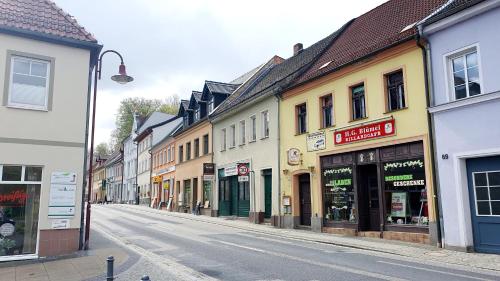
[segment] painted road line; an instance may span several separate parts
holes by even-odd
[[[375,278],[392,281],[405,281],[408,279],[404,279],[390,276],[371,272],[356,269],[343,266],[339,266],[331,264],[319,262],[311,261],[311,260],[285,254],[270,251],[262,249],[245,246],[229,242],[223,241],[216,241],[222,244],[229,246],[236,247],[264,254],[275,256],[292,260],[313,265],[330,268],[336,270],[364,276],[366,277]]]
[[[469,279],[479,280],[490,281],[494,281],[494,279],[489,279],[461,274],[449,272],[433,269],[426,268],[422,267],[407,265],[384,261],[378,261],[376,262],[398,266],[403,267],[416,269],[426,271],[448,275],[464,278]]]
[[[214,278],[192,269],[177,262],[169,257],[165,256],[161,256],[154,253],[148,251],[136,245],[132,244],[128,244],[120,238],[108,232],[101,227],[94,224],[93,229],[97,231],[111,240],[125,248],[127,248],[135,252],[139,255],[149,260],[153,263],[157,265],[162,269],[166,271],[170,274],[174,276],[179,280],[194,281],[198,280],[211,281],[215,281],[219,279]]]

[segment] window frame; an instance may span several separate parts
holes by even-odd
[[[192,146],[190,141],[188,142],[186,142],[185,147],[186,158],[185,156],[186,161],[188,161],[192,159],[191,156],[192,156],[191,153],[192,147],[190,146]]]
[[[476,43],[450,52],[443,55],[443,62],[446,81],[446,91],[448,99],[448,102],[454,101],[465,100],[474,97],[480,96],[484,94],[484,88],[482,68],[481,57],[480,49],[479,44]],[[475,52],[477,53],[477,63],[479,79],[478,80],[480,87],[480,93],[474,96],[470,96],[468,86],[466,88],[466,97],[457,100],[454,85],[453,64],[452,60],[461,57],[465,57],[466,55]],[[468,81],[467,73],[466,71],[465,76]],[[467,82],[466,85],[469,83]]]
[[[270,134],[270,119],[269,110],[265,110],[261,112],[261,139],[264,139],[269,138]]]
[[[334,109],[334,102],[333,93],[329,93],[319,97],[320,126],[320,129],[324,129],[333,127],[335,126]],[[331,111],[330,115],[331,119],[331,124],[327,126],[325,123],[325,118],[324,109],[325,111],[324,100],[328,97],[332,98],[331,99]]]
[[[11,50],[7,50],[5,75],[4,86],[4,93],[2,105],[11,108],[31,110],[42,111],[51,111],[53,103],[53,97],[55,65],[55,58],[46,56],[29,53],[22,52]],[[13,66],[12,61],[14,57],[19,57],[35,61],[38,61],[48,63],[48,72],[45,102],[45,106],[42,107],[38,106],[19,104],[9,102],[11,98],[10,91],[12,83]]]
[[[250,116],[251,123],[252,129],[251,133],[251,137],[248,142],[250,143],[252,142],[256,142],[257,138],[257,121],[255,113],[254,115]]]
[[[368,112],[367,103],[368,105],[367,98],[367,85],[366,81],[360,81],[360,82],[352,84],[353,85],[348,86],[349,98],[349,102],[350,122],[358,121],[360,120],[367,119],[368,117]],[[364,116],[363,116],[359,118],[354,118],[354,107],[353,92],[354,88],[360,87],[358,86],[363,86],[363,90],[364,110]]]
[[[178,148],[179,157],[178,158],[179,162],[177,163],[181,163],[184,162],[184,150],[183,145],[179,145]]]
[[[227,141],[226,143],[227,136],[227,132],[226,128],[222,128],[224,129],[221,129],[221,150],[219,151],[225,151],[227,148]]]
[[[246,120],[240,120],[239,125],[239,145],[245,145],[246,143]]]
[[[203,134],[203,151],[202,149],[203,155],[205,155],[209,154],[210,149],[209,142],[209,134],[205,134],[204,136]]]
[[[193,142],[194,148],[194,158],[196,158],[200,157],[200,151],[199,147],[200,145],[199,138],[195,138]]]
[[[236,124],[231,124],[229,128],[230,128],[230,140],[229,147],[230,149],[235,147],[236,145]]]
[[[295,118],[296,135],[300,135],[308,133],[307,110],[307,102],[301,102],[303,103],[296,104],[295,107],[295,115],[294,120]],[[305,107],[304,120],[304,126],[305,126],[304,130],[301,130],[300,122],[299,117],[300,119],[301,115],[299,115],[299,108],[301,107],[303,106]]]
[[[400,67],[384,72],[383,75],[384,96],[385,102],[385,112],[383,113],[390,113],[401,110],[408,109],[409,105],[409,103],[407,89],[406,69],[405,66],[400,66]],[[388,80],[389,76],[399,72],[403,73],[402,74],[402,83],[404,102],[404,107],[395,109],[391,109],[390,106],[390,96]],[[366,94],[365,96],[365,104],[366,102]]]

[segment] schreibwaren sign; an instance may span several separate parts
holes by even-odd
[[[361,141],[379,138],[384,137],[391,136],[395,134],[395,119],[389,120],[373,123],[352,128],[340,130],[334,132],[334,141],[335,145],[339,145],[351,143]]]

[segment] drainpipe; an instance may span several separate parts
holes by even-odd
[[[444,235],[444,233],[441,214],[442,214],[441,197],[438,178],[438,171],[436,167],[435,159],[437,159],[437,156],[435,148],[435,141],[434,134],[433,117],[427,109],[427,116],[429,131],[429,139],[431,169],[433,174],[432,180],[436,193],[434,197],[436,204],[434,204],[434,211],[436,214],[437,242],[437,246],[442,249],[443,245],[442,242]],[[418,32],[416,36],[416,43],[421,48],[422,52],[424,67],[426,99],[427,108],[429,108],[433,103],[432,84],[433,86],[432,75],[432,71],[430,59],[430,44],[423,34],[422,25],[418,25]],[[425,45],[421,43],[422,39],[426,41]]]
[[[283,226],[282,216],[281,211],[282,202],[281,201],[282,197],[281,192],[281,164],[280,151],[281,147],[280,136],[280,103],[281,97],[280,99],[279,92],[281,91],[281,87],[279,87],[275,89],[275,94],[277,105],[277,138],[278,150],[277,148],[278,169],[277,173],[278,183],[278,228],[282,228]]]

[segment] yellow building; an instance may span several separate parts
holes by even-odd
[[[104,156],[98,156],[95,160],[94,164],[93,175],[92,181],[93,181],[92,189],[93,193],[91,199],[95,203],[101,203],[105,202],[106,198],[106,174],[105,161],[107,160],[107,156],[103,157]]]
[[[432,162],[428,123],[425,78],[422,50],[415,39],[416,30],[410,25],[439,7],[440,1],[421,5],[417,3],[390,1],[353,20],[343,32],[317,60],[282,96],[280,107],[280,120],[295,120],[295,122],[280,122],[281,204],[285,214],[283,220],[286,227],[310,227],[315,231],[377,237],[425,243],[435,242],[436,234],[435,191],[432,182]],[[387,17],[386,14],[401,14],[401,17]]]

